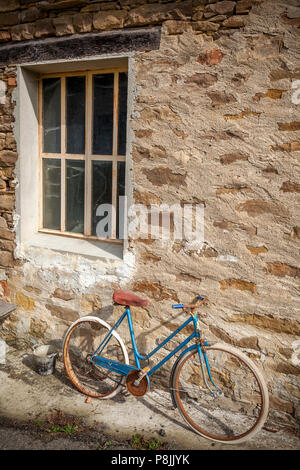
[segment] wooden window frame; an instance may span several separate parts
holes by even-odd
[[[39,77],[38,90],[38,116],[39,174],[39,232],[67,237],[120,244],[123,244],[123,240],[116,238],[117,196],[117,176],[118,162],[126,162],[126,156],[118,155],[118,148],[119,74],[123,72],[128,72],[128,69],[124,67],[110,68],[73,72],[42,74]],[[93,114],[93,90],[92,86],[93,80],[93,75],[102,74],[111,74],[114,74],[113,124],[113,136],[112,155],[104,155],[92,154]],[[112,161],[112,205],[114,209],[112,213],[112,230],[111,237],[100,237],[92,235],[92,161]],[[72,76],[86,76],[85,112],[85,154],[66,154],[66,77]],[[43,130],[42,115],[43,109],[42,80],[46,78],[61,78],[61,153],[47,153],[43,152]],[[67,159],[78,160],[85,160],[85,166],[84,217],[84,233],[82,234],[65,231],[66,189],[66,163]],[[43,227],[43,189],[42,164],[44,158],[57,159],[61,160],[61,230],[48,229]]]

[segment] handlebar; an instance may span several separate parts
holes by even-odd
[[[182,309],[186,307],[190,307],[188,306],[183,305],[185,304],[173,304],[172,307],[174,309],[180,309],[180,308]],[[205,298],[199,295],[197,297],[198,300],[204,300]]]

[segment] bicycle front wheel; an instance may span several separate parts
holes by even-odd
[[[122,388],[125,378],[119,374],[93,363],[90,359],[106,336],[109,332],[111,328],[105,321],[96,317],[83,317],[72,324],[65,336],[63,347],[63,356],[65,369],[71,381],[76,388],[83,393],[92,397],[104,399],[111,398],[117,394]],[[101,356],[111,360],[123,363],[128,364],[129,360],[127,352],[123,342],[117,333],[114,330],[111,337],[101,354]]]
[[[263,377],[253,361],[240,351],[227,345],[216,344],[205,349],[211,375],[211,380],[206,366],[202,369],[197,346],[185,353],[178,361],[175,367],[171,381],[172,395],[180,413],[192,429],[202,436],[214,441],[232,443],[241,442],[251,437],[261,429],[267,417],[269,400],[267,387]],[[214,397],[205,383],[204,376],[209,387],[214,393]]]

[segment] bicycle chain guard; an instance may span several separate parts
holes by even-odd
[[[137,387],[134,383],[138,379],[140,375],[140,371],[138,370],[133,370],[127,375],[126,380],[126,387],[129,393],[130,393],[135,396],[139,397],[145,395],[148,389],[148,379],[145,375]]]

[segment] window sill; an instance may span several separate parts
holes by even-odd
[[[69,253],[96,258],[102,258],[121,261],[123,257],[123,244],[110,243],[109,241],[102,242],[80,238],[75,238],[39,232],[30,237],[30,239],[23,243],[24,247],[28,247],[44,248],[56,251]]]

